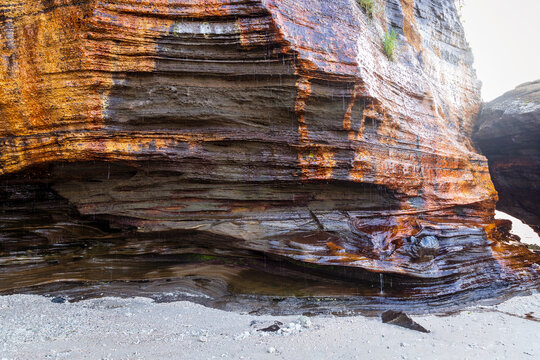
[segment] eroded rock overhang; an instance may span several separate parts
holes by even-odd
[[[524,272],[533,280],[537,274],[523,261],[537,261],[527,250],[498,243],[492,215],[496,198],[485,158],[477,153],[470,142],[472,123],[480,105],[479,88],[471,63],[472,59],[453,1],[388,0],[371,20],[353,0],[248,1],[244,0],[156,1],[10,1],[0,9],[2,60],[0,68],[0,161],[2,174],[22,173],[38,166],[49,166],[54,190],[74,204],[81,214],[102,216],[112,222],[136,227],[141,232],[190,229],[242,240],[242,246],[321,264],[337,264],[434,280],[469,276],[470,280],[445,288],[451,293],[479,285],[476,277],[488,267],[491,280]],[[421,237],[437,235],[440,250],[427,261],[415,259],[410,236]],[[389,61],[382,49],[381,39],[391,27],[400,33],[397,61]],[[106,172],[95,170],[95,162],[108,163]],[[70,172],[58,171],[58,164],[65,163]]]

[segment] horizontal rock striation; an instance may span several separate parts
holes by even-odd
[[[508,92],[496,99],[484,105],[478,119],[478,128],[475,133],[475,140],[489,160],[491,174],[496,188],[499,194],[498,208],[520,219],[533,226],[538,233],[540,229],[540,109],[540,80],[523,84]]]
[[[0,6],[0,138],[0,174],[19,181],[35,170],[40,174],[31,181],[41,181],[76,208],[79,214],[142,234],[178,231],[209,234],[218,242],[235,242],[237,247],[323,265],[338,265],[401,276],[435,297],[486,286],[491,283],[507,284],[520,278],[538,282],[538,274],[528,266],[539,259],[524,249],[503,244],[492,217],[496,196],[485,160],[471,145],[473,122],[480,106],[479,87],[471,65],[472,58],[452,0],[385,0],[371,20],[354,0],[159,0],[148,2],[129,0],[86,1],[82,0],[9,1]],[[400,34],[395,63],[383,53],[381,39],[391,27]],[[14,190],[6,190],[5,199],[11,198]]]

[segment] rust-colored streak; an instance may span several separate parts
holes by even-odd
[[[295,104],[295,113],[297,118],[298,124],[298,129],[299,139],[300,143],[309,143],[309,136],[305,118],[306,108],[306,104],[309,97],[311,93],[311,85],[310,80],[306,77],[300,76],[297,82],[297,86],[298,92]]]
[[[415,0],[400,0],[403,11],[403,31],[409,43],[419,52],[422,48],[422,39],[420,34],[417,29],[416,19],[414,14]]]
[[[76,95],[69,85],[78,79],[68,79],[61,74],[80,69],[81,34],[86,6],[77,6],[73,5],[59,8],[48,12],[41,1],[28,1],[16,12],[7,14],[14,17],[6,18],[0,39],[0,47],[7,50],[3,53],[6,60],[0,65],[0,89],[2,110],[8,123],[0,128],[0,134],[5,133],[24,135],[43,132],[49,129],[80,121],[80,117],[88,113],[88,107],[74,100]],[[91,98],[92,94],[87,92],[85,95]]]
[[[344,116],[343,123],[343,129],[347,131],[349,140],[354,140],[354,132],[351,127],[351,121],[352,111],[355,104],[360,94],[364,92],[364,90],[361,84],[357,83],[354,87],[352,91],[351,98]],[[363,125],[363,120],[362,123]]]
[[[309,76],[302,75],[313,69],[312,64],[308,63],[300,63],[300,74],[296,84],[297,90],[297,95],[295,103],[295,113],[298,123],[298,139],[299,143],[298,160],[302,173],[302,179],[307,180],[314,180],[331,179],[336,162],[334,158],[334,153],[330,147],[310,141],[309,132],[306,120],[306,115],[307,103],[312,92],[312,88]]]

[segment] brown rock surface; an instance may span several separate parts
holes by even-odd
[[[484,105],[478,119],[478,128],[475,133],[475,140],[489,160],[491,174],[496,188],[499,194],[498,208],[518,218],[531,225],[536,231],[540,233],[540,79],[519,86],[496,99]]]
[[[36,191],[55,192],[75,206],[80,215],[107,222],[111,227],[127,227],[139,234],[181,231],[213,237],[215,243],[235,243],[237,247],[324,265],[346,266],[399,276],[401,282],[421,286],[421,295],[437,297],[490,286],[529,285],[538,281],[538,274],[528,266],[539,259],[523,248],[507,245],[498,239],[493,213],[496,196],[484,157],[476,153],[470,141],[473,121],[480,105],[478,84],[471,66],[471,56],[452,0],[388,0],[372,20],[368,18],[354,0],[189,0],[25,1],[10,0],[0,5],[0,137],[0,173],[5,176],[3,195],[6,205],[19,201],[24,209]],[[437,236],[437,253],[424,262],[411,257],[410,235],[420,240],[429,235]],[[401,33],[396,62],[389,61],[382,50],[381,38],[389,27]],[[70,228],[51,214],[52,228]],[[369,271],[360,277],[373,279]],[[11,226],[7,232],[25,228]]]

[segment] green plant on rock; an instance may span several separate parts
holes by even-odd
[[[396,52],[397,48],[397,34],[395,30],[391,29],[392,30],[386,31],[383,40],[383,45],[384,51],[388,58],[392,61],[396,60],[395,59]]]
[[[375,4],[374,0],[356,0],[359,5],[364,9],[366,13],[369,17],[373,17],[373,15],[375,11]]]

